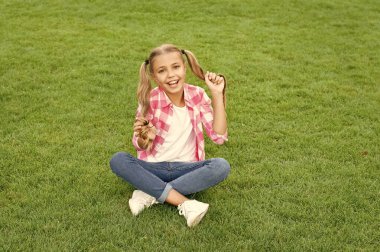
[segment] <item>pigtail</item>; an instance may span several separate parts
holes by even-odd
[[[185,55],[188,63],[193,74],[197,76],[200,79],[204,81],[205,79],[205,74],[203,70],[199,64],[195,56],[191,51],[187,50],[181,50],[181,53]],[[226,91],[227,83],[226,79],[223,75],[219,74],[219,76],[223,77],[225,85],[224,84],[223,95],[223,99],[224,107],[226,107]]]
[[[151,139],[149,139],[148,134],[151,129],[154,126],[149,127],[149,121],[143,118],[136,118],[136,122],[137,121],[143,124],[143,126],[141,130],[137,135],[142,141],[141,142],[142,145],[140,147],[147,150],[151,150],[151,149],[153,145],[153,140]],[[155,128],[154,131],[156,134]]]
[[[181,51],[186,57],[186,58],[191,70],[199,79],[204,80],[205,80],[204,74],[205,75],[203,70],[199,64],[194,54],[191,52],[187,50],[181,50]]]
[[[137,92],[138,102],[142,109],[141,110],[142,116],[145,117],[149,109],[150,105],[149,99],[150,97],[150,93],[152,89],[149,76],[147,72],[147,66],[149,62],[150,61],[146,61],[141,65],[140,70],[140,78],[138,87]]]

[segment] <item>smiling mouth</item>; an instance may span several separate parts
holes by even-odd
[[[169,86],[178,84],[179,80],[174,80],[176,81],[171,81],[167,83]]]

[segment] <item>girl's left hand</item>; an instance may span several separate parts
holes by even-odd
[[[210,90],[213,94],[222,93],[225,85],[224,78],[212,72],[208,72],[208,70],[205,75],[205,81]]]

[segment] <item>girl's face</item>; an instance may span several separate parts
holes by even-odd
[[[153,61],[153,77],[155,81],[166,93],[170,97],[177,96],[182,96],[185,81],[186,69],[184,62],[179,52],[169,52],[171,53],[166,53],[155,57]]]

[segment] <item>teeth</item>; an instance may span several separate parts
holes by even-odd
[[[178,82],[176,81],[173,81],[169,82],[169,84],[176,84]]]

